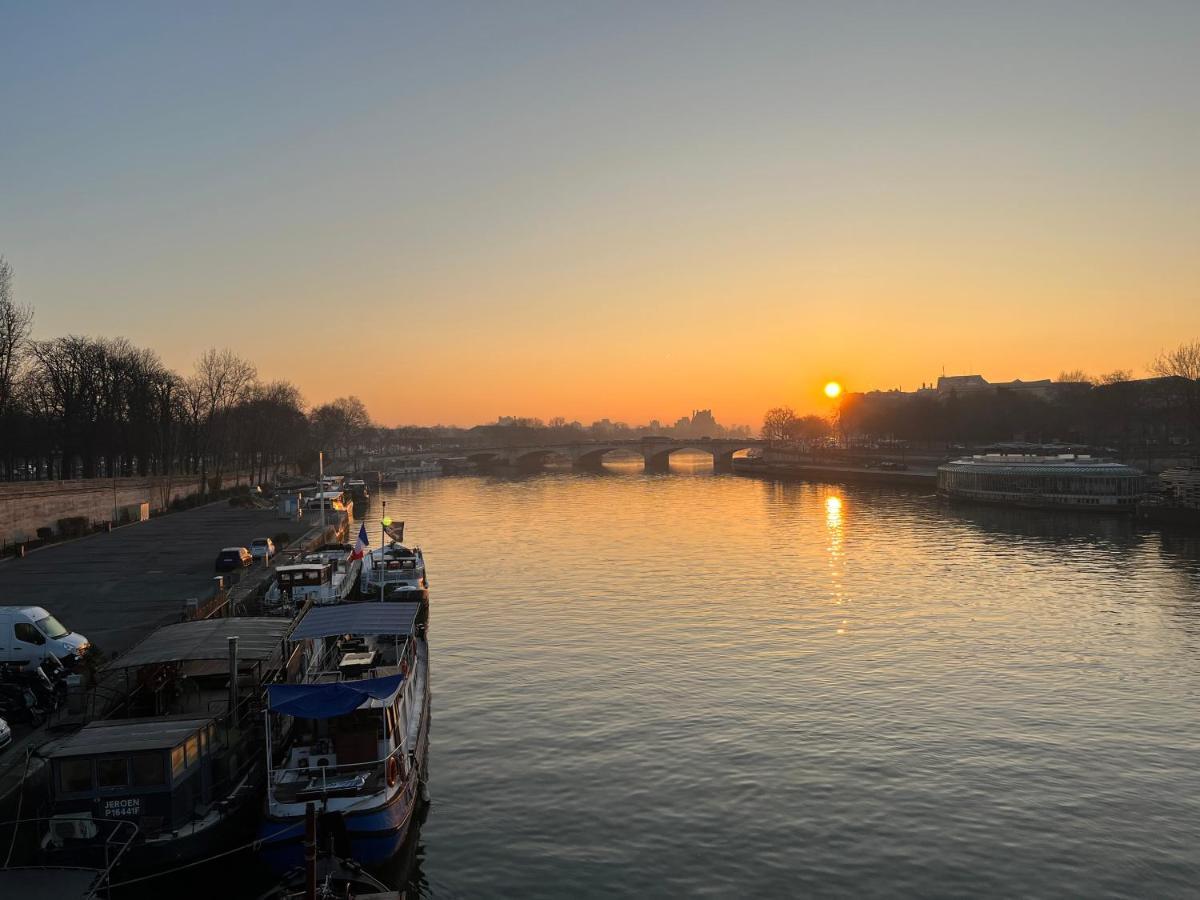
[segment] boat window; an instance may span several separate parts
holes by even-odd
[[[162,755],[158,753],[143,753],[132,756],[130,762],[132,773],[132,782],[134,786],[156,786],[165,784],[165,774]]]
[[[92,759],[69,759],[61,762],[59,766],[61,789],[68,793],[79,792],[88,792],[93,789],[92,770]]]
[[[181,745],[172,749],[171,757],[172,773],[172,777],[178,777],[185,767],[185,758],[184,747]]]
[[[199,739],[198,735],[193,735],[186,741],[186,749],[187,755],[186,764],[189,766],[193,765],[199,760]]]
[[[98,786],[102,788],[125,787],[129,783],[127,759],[123,757],[117,758],[107,758],[97,760],[96,768]]]

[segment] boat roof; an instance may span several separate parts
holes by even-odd
[[[238,637],[238,660],[266,660],[280,652],[281,645],[290,623],[278,617],[230,617],[178,623],[162,627],[145,638],[125,653],[108,663],[106,669],[124,669],[158,663],[206,659],[226,659],[228,655],[228,637]]]
[[[1066,455],[1052,457],[1008,454],[984,454],[952,460],[938,468],[946,471],[965,470],[977,472],[981,474],[1094,475],[1110,477],[1141,477],[1143,473],[1139,470],[1117,461],[1094,457]]]
[[[301,571],[323,571],[329,569],[333,564],[332,562],[316,561],[308,562],[277,566],[275,570],[278,574],[280,572]]]
[[[395,635],[406,636],[411,634],[421,604],[414,602],[361,602],[331,606],[310,608],[297,623],[290,636],[293,641],[337,636],[347,634],[363,636],[370,635]]]
[[[212,722],[214,717],[191,717],[182,718],[151,717],[134,719],[97,721],[89,723],[50,752],[49,757],[53,759],[80,756],[172,748]]]

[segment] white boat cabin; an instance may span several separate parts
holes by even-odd
[[[428,585],[423,554],[420,548],[409,548],[397,542],[393,542],[385,546],[370,551],[364,556],[360,581],[360,590],[364,600],[381,599],[388,601],[414,602],[428,599]]]

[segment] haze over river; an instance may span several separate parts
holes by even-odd
[[[1128,520],[946,505],[917,491],[764,481],[710,473],[703,457],[677,456],[673,475],[646,476],[633,464],[612,465],[608,473],[426,479],[383,492],[392,515],[427,553],[432,591],[432,807],[420,835],[420,892],[440,897],[518,897],[899,895],[1182,896],[1200,891],[1200,553],[1196,540],[1137,530]],[[378,539],[379,497],[367,515],[373,545]]]

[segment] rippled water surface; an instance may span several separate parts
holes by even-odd
[[[631,466],[601,474],[427,479],[387,492],[390,513],[426,551],[432,581],[433,804],[420,836],[418,880],[434,897],[603,897],[883,895],[1180,896],[1200,891],[1200,556],[1195,539],[1174,538],[1113,519],[944,506],[923,493],[715,476],[686,458],[671,475],[645,476]]]

